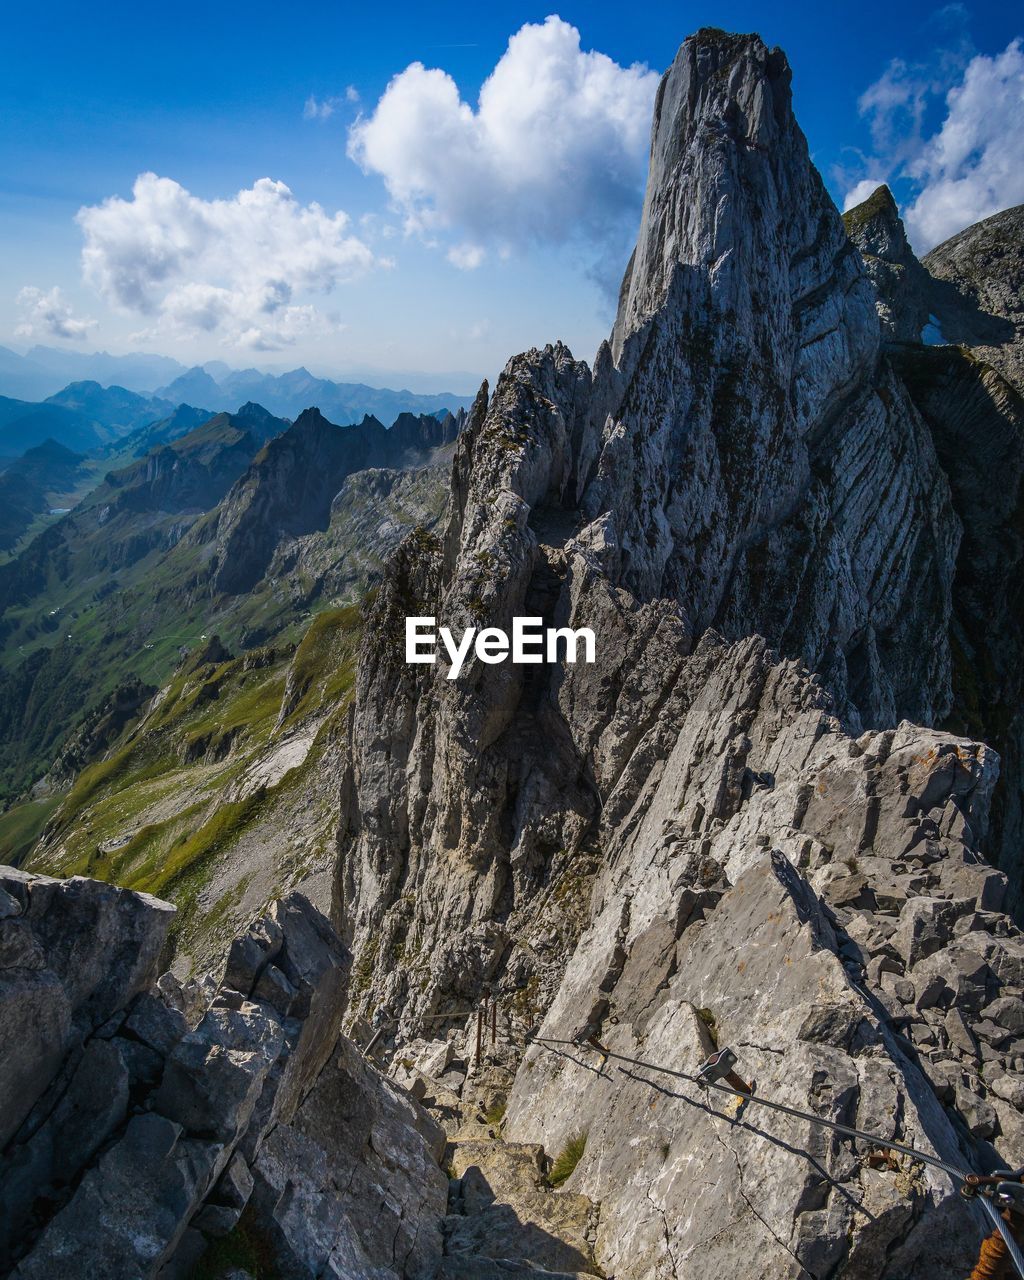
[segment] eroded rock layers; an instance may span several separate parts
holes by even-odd
[[[757,39],[704,30],[685,43],[658,90],[644,215],[612,336],[589,369],[560,344],[513,358],[492,391],[482,388],[458,443],[444,535],[408,538],[391,563],[367,632],[351,724],[335,904],[337,922],[358,954],[357,1006],[394,1009],[406,1041],[489,988],[519,1013],[520,1056],[504,1130],[515,1142],[557,1145],[586,1130],[586,1147],[568,1186],[602,1204],[597,1260],[620,1279],[677,1276],[958,1276],[976,1247],[977,1227],[951,1179],[803,1127],[754,1117],[738,1128],[690,1097],[524,1042],[529,1023],[556,1040],[594,1033],[616,1051],[693,1070],[715,1038],[736,1048],[766,1094],[974,1166],[1022,1162],[1021,934],[1006,914],[1007,878],[982,857],[993,847],[1010,869],[1021,777],[1014,756],[1020,623],[1012,556],[996,554],[1004,530],[1015,529],[1020,449],[1015,389],[992,369],[944,391],[924,366],[941,349],[955,384],[969,351],[921,343],[938,305],[884,198],[848,231],[818,177],[791,109],[787,61]],[[595,665],[468,665],[460,678],[402,661],[404,618],[428,612],[456,631],[528,616],[597,632]],[[964,434],[983,422],[986,444],[964,463]],[[998,494],[973,505],[1002,458]],[[998,629],[984,630],[984,608],[999,610]]]

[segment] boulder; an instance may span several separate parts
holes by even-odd
[[[63,881],[0,866],[0,888],[18,906],[0,920],[0,1043],[5,1047],[0,1059],[0,1149],[4,1146],[58,1071],[68,1052],[153,981],[175,908],[154,898],[79,877]]]
[[[239,1010],[212,1008],[196,1028],[181,1040],[168,1059],[153,1103],[155,1110],[191,1133],[207,1135],[227,1143],[245,1130],[268,1075],[284,1045],[284,1032],[276,1017],[257,1004],[245,1003]]]
[[[60,1201],[62,1189],[72,1185],[96,1152],[124,1122],[129,1104],[129,1073],[116,1041],[95,1039],[87,1043],[68,1079],[56,1079],[41,1100],[47,1118],[23,1140],[12,1143],[0,1158],[0,1197],[4,1210],[0,1218],[0,1274],[5,1274],[31,1225],[38,1200]]]
[[[963,1014],[958,1008],[954,1007],[949,1010],[945,1018],[944,1024],[950,1047],[963,1056],[971,1058],[978,1058],[979,1054],[977,1042]]]
[[[71,1201],[53,1217],[27,1258],[21,1262],[14,1274],[16,1280],[53,1280],[58,1276],[120,1280],[153,1277],[169,1261],[191,1218],[215,1178],[224,1157],[224,1148],[216,1143],[186,1137],[181,1126],[158,1114],[144,1114],[132,1117],[123,1136],[84,1177]]]
[[[984,1139],[992,1138],[998,1130],[998,1122],[996,1113],[992,1106],[972,1090],[963,1085],[958,1085],[955,1090],[955,1105],[967,1128],[973,1137]]]
[[[892,944],[910,969],[921,960],[945,947],[953,935],[953,927],[959,913],[949,901],[935,898],[919,897],[908,900],[901,913],[898,926],[891,939]]]
[[[445,1134],[405,1092],[381,1078],[339,1034],[349,956],[325,918],[297,894],[276,905],[233,946],[223,979],[195,1027],[189,1030],[181,984],[154,981],[158,949],[152,939],[133,967],[113,953],[120,983],[76,974],[57,989],[58,960],[83,954],[77,931],[98,919],[88,882],[41,881],[19,875],[10,878],[7,947],[0,985],[11,982],[13,960],[30,959],[64,997],[64,1040],[40,1053],[51,1077],[0,1162],[0,1188],[5,1210],[0,1228],[0,1272],[24,1280],[71,1276],[86,1280],[187,1280],[209,1242],[231,1232],[248,1206],[288,1257],[314,1266],[301,1275],[383,1276],[400,1256],[407,1276],[432,1277],[438,1263],[447,1180],[439,1167]],[[100,885],[101,938],[119,937],[114,921],[101,917],[112,901],[125,914],[127,936],[145,937],[138,918],[168,919],[165,908]],[[54,934],[47,916],[59,908],[67,938]],[[45,896],[49,913],[37,929],[32,914]],[[253,1195],[277,1178],[275,1195]],[[144,972],[150,975],[150,990],[136,990]],[[26,1037],[26,1062],[38,1044]],[[78,982],[77,1003],[66,994]]]
[[[262,1145],[253,1167],[255,1181],[250,1210],[259,1226],[273,1242],[285,1274],[327,1280],[375,1280],[394,1271],[413,1280],[433,1280],[442,1252],[441,1224],[447,1201],[449,1180],[437,1164],[447,1142],[443,1131],[405,1092],[378,1075],[350,1042],[343,1040],[290,1121],[276,1125]]]
[[[1024,999],[1018,996],[1001,996],[986,1006],[982,1011],[983,1016],[1009,1031],[1018,1035],[1024,1031]]]
[[[162,998],[143,992],[132,1004],[127,1018],[120,1024],[123,1030],[162,1056],[167,1056],[188,1031],[188,1024],[184,1013],[168,1005]]]

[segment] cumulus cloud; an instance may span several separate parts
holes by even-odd
[[[22,318],[16,329],[17,335],[32,338],[55,338],[69,340],[83,340],[96,328],[97,322],[92,318],[76,316],[59,287],[44,291],[31,285],[20,290],[17,301],[22,309]]]
[[[618,248],[632,231],[643,188],[651,117],[658,76],[641,63],[623,68],[606,55],[581,49],[579,30],[557,17],[522,26],[482,87],[476,107],[464,101],[451,75],[416,62],[394,77],[370,115],[358,119],[349,131],[348,153],[367,172],[380,174],[409,231],[459,237],[447,258],[464,270],[479,265],[487,245],[506,250],[538,243],[583,242],[599,253],[613,240]]]
[[[920,192],[905,213],[909,231],[921,248],[934,245],[959,230],[1002,209],[1024,201],[1024,131],[1020,128],[1024,113],[1024,49],[1018,38],[996,57],[978,55],[970,61],[962,80],[946,94],[947,114],[937,134],[930,139],[908,167],[909,176],[920,184]]]
[[[306,293],[324,293],[380,264],[364,241],[350,233],[345,213],[329,214],[319,204],[300,205],[286,185],[264,177],[230,199],[202,200],[171,179],[146,172],[136,180],[130,201],[116,196],[80,210],[77,217],[84,236],[82,259],[84,279],[115,307],[152,318],[155,326],[148,331],[215,335],[228,344],[268,351],[290,343],[303,334],[329,325],[314,307],[300,298]]]
[[[838,171],[836,177],[846,192],[844,206],[850,209],[884,180],[906,195],[904,215],[909,234],[918,252],[923,252],[964,227],[1024,199],[1024,135],[1018,125],[1024,111],[1024,50],[1018,38],[995,56],[973,53],[962,41],[953,48],[935,51],[925,63],[913,65],[897,58],[861,96],[858,108],[869,123],[873,154],[860,156],[856,167]],[[929,131],[928,122],[938,113],[944,113],[938,126]]]

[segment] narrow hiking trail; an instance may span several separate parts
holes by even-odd
[[[505,1142],[501,1134],[505,1099],[514,1077],[514,1061],[510,1045],[495,1045],[477,1064],[459,1054],[457,1042],[421,1043],[414,1058],[408,1051],[393,1065],[392,1075],[408,1087],[448,1134],[446,1161],[450,1178],[448,1212],[444,1222],[444,1256],[435,1280],[528,1280],[542,1274],[564,1280],[604,1276],[593,1255],[601,1208],[585,1196],[553,1187],[549,1181],[552,1158],[539,1144]]]

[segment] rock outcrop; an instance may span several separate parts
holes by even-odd
[[[929,252],[922,261],[933,278],[947,286],[940,294],[945,307],[940,317],[945,341],[972,347],[980,358],[995,368],[1024,395],[1024,251],[1024,205],[1018,205],[963,230]]]
[[[916,257],[909,243],[894,197],[887,185],[882,185],[864,202],[843,215],[844,227],[859,251],[876,292],[876,305],[884,337],[892,341],[915,343],[939,338],[938,322],[930,308],[938,305],[934,293],[934,282]]]
[[[0,1002],[3,1036],[0,1272],[24,1280],[71,1276],[131,1280],[187,1276],[209,1245],[233,1231],[245,1212],[250,1229],[282,1251],[282,1274],[309,1280],[326,1275],[367,1280],[393,1275],[426,1280],[439,1260],[448,1181],[438,1166],[444,1134],[405,1093],[384,1081],[339,1035],[349,958],[326,920],[297,893],[278,903],[232,945],[222,978],[183,988],[168,974],[156,982],[158,960],[174,910],[167,903],[82,878],[57,881],[4,868],[0,872]],[[389,1173],[401,1164],[404,1182]]]
[[[939,461],[950,481],[952,502],[963,527],[953,584],[950,636],[953,660],[950,728],[986,738],[1002,757],[1002,779],[993,800],[993,821],[986,851],[1010,874],[1012,903],[1019,911],[1024,874],[1020,851],[1024,834],[1024,726],[1020,714],[1024,701],[1024,610],[1019,589],[1024,521],[1021,481],[1024,470],[1024,335],[1020,300],[1024,279],[1024,257],[1020,250],[1021,209],[1009,210],[958,235],[926,256],[927,268],[914,258],[890,193],[882,187],[866,202],[843,217],[878,290],[878,309],[893,362],[932,435]]]
[[[489,401],[481,393],[459,440],[445,537],[407,542],[379,596],[371,633],[393,637],[424,601],[453,629],[488,621],[507,628],[515,614],[597,626],[599,669],[480,667],[456,683],[406,668],[398,642],[364,653],[355,716],[349,829],[343,835],[338,910],[360,940],[404,894],[422,884],[420,944],[431,953],[443,928],[503,918],[545,883],[559,854],[592,845],[596,820],[695,636],[713,627],[732,640],[756,632],[817,671],[851,726],[941,719],[950,709],[950,589],[961,531],[930,435],[881,348],[870,282],[813,167],[789,106],[789,67],[758,40],[705,32],[684,44],[659,93],[653,133],[651,177],[638,247],[625,280],[613,344],[599,352],[593,375],[561,345],[511,360]],[[638,688],[637,661],[658,649],[656,673]]]

